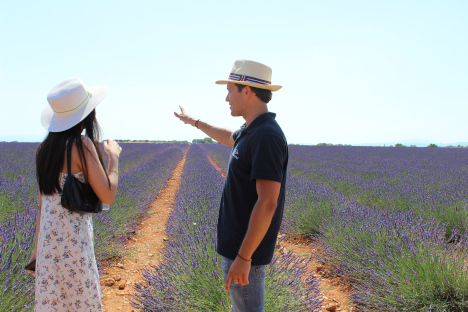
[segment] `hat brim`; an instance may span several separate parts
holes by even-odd
[[[69,129],[73,127],[79,123],[89,115],[96,107],[106,96],[108,92],[108,88],[104,86],[92,86],[87,88],[88,92],[92,94],[91,98],[88,103],[75,112],[69,115],[65,116],[60,116],[57,114],[55,114],[50,105],[46,106],[42,113],[41,120],[43,126],[47,131],[52,132],[61,132]]]
[[[214,83],[219,84],[227,84],[231,82],[232,83],[240,84],[249,86],[262,89],[266,89],[274,92],[282,88],[282,86],[276,85],[268,85],[252,83],[253,82],[241,81],[233,80],[227,79],[229,80],[219,80]]]

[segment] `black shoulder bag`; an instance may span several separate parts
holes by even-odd
[[[94,213],[98,213],[102,211],[102,203],[92,189],[91,186],[81,182],[71,174],[71,149],[74,141],[70,138],[67,144],[67,177],[62,191],[61,200],[62,206],[73,212],[81,214]]]

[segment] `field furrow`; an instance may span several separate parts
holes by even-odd
[[[140,229],[136,231],[134,235],[130,236],[125,255],[121,257],[113,259],[103,268],[101,276],[101,284],[103,299],[103,312],[122,311],[138,310],[131,306],[131,300],[134,293],[134,284],[142,282],[142,274],[147,266],[156,264],[161,257],[161,252],[167,242],[170,238],[166,233],[166,222],[172,209],[176,192],[179,188],[182,170],[186,160],[187,148],[182,159],[172,173],[163,190],[159,192],[157,197],[152,203],[148,215],[139,225]]]

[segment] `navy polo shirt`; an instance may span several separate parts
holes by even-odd
[[[221,199],[217,230],[218,237],[217,252],[221,255],[232,260],[236,258],[247,231],[251,214],[258,199],[256,187],[256,179],[261,179],[281,182],[281,187],[277,207],[267,233],[252,256],[252,265],[265,265],[271,263],[283,215],[285,196],[286,175],[288,160],[288,147],[286,139],[280,127],[275,119],[276,113],[265,113],[256,118],[248,127],[244,125],[234,133],[233,137],[235,141],[230,157],[228,169]]]

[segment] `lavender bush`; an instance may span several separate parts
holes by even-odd
[[[395,212],[370,209],[356,206],[341,210],[333,222],[327,226],[322,239],[327,255],[322,261],[331,262],[336,270],[351,280],[354,288],[353,301],[364,309],[373,309],[377,311],[468,311],[468,274],[465,262],[468,256],[466,240],[460,239],[455,243],[446,241],[447,227],[434,219],[430,220],[411,211],[405,212]]]
[[[23,270],[23,267],[29,259],[31,252],[31,247],[34,242],[35,230],[35,223],[38,206],[37,201],[37,189],[35,177],[35,151],[38,147],[38,143],[0,143],[0,235],[2,242],[0,246],[0,311],[26,311],[31,309],[34,295],[34,278]]]
[[[192,145],[187,155],[187,159],[182,176],[180,188],[176,195],[174,207],[167,223],[167,231],[171,238],[163,253],[162,261],[158,265],[148,268],[144,274],[144,283],[136,285],[137,294],[134,298],[134,306],[149,311],[230,311],[230,300],[228,294],[224,291],[218,256],[216,252],[216,225],[220,194],[222,190],[223,180],[221,176],[208,161],[206,153],[197,145]],[[266,311],[318,311],[320,304],[317,282],[313,277],[303,279],[307,266],[291,253],[274,259],[272,266],[267,267],[266,288]]]
[[[0,224],[0,236],[2,240],[0,247],[0,311],[27,311],[33,308],[34,288],[34,278],[25,272],[23,268],[30,256],[31,252],[31,247],[34,243],[35,229],[33,225],[35,221],[35,214],[30,214],[17,212],[10,215],[6,221]]]

